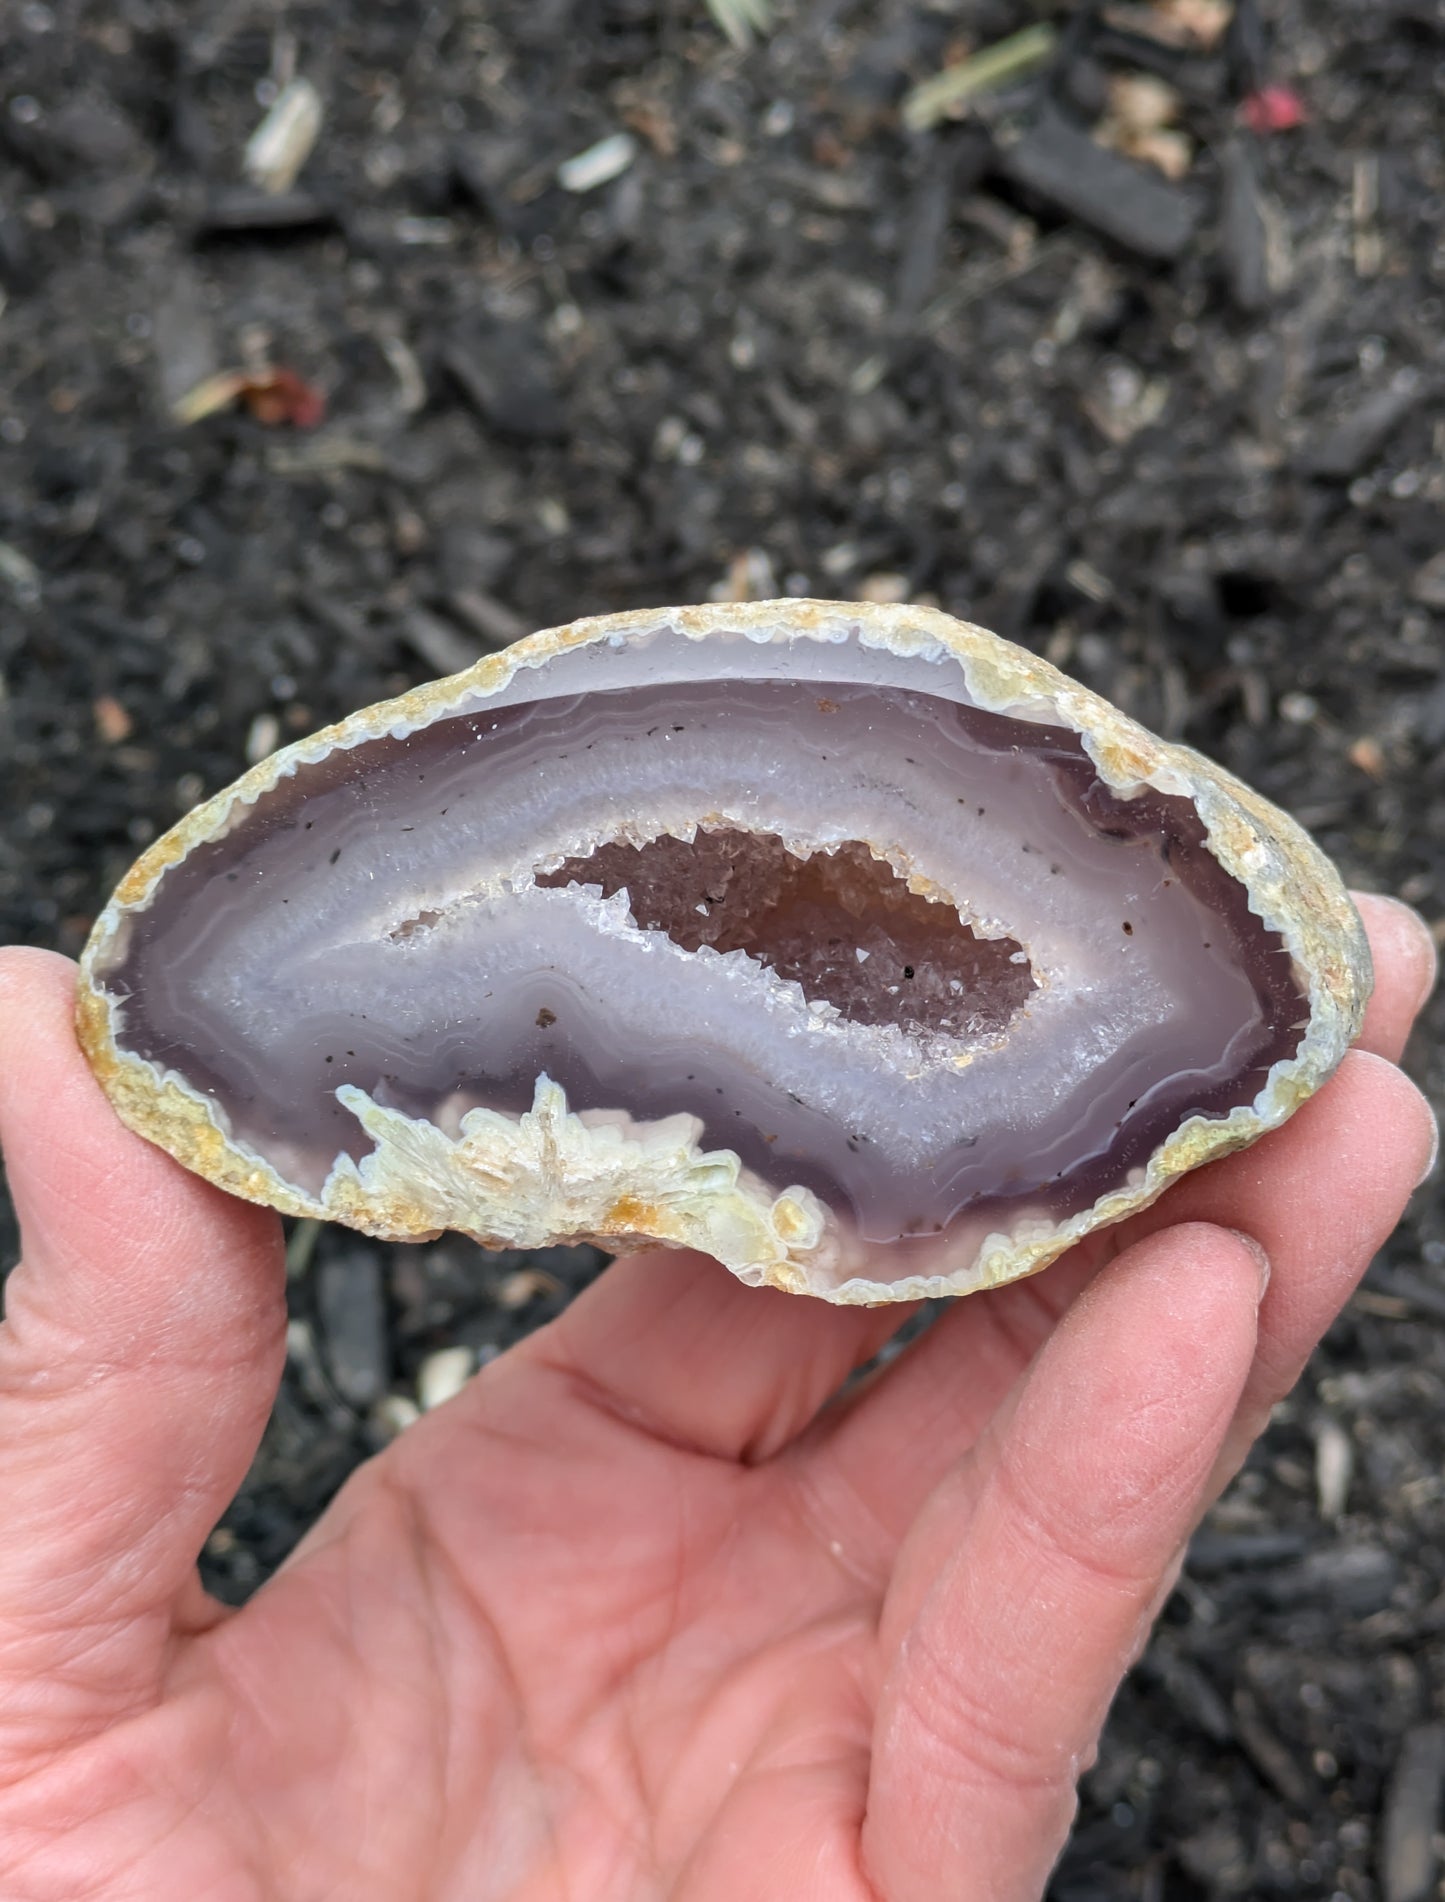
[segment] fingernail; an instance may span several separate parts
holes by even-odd
[[[1432,931],[1420,914],[1411,906],[1392,895],[1380,895],[1378,902],[1387,905],[1407,922],[1409,933],[1415,940],[1422,957],[1421,985],[1413,1005],[1413,1012],[1417,1015],[1434,991],[1438,970],[1438,950]]]
[[[1429,1158],[1415,1186],[1418,1190],[1433,1174],[1439,1159],[1441,1142],[1439,1120],[1432,1114],[1431,1118],[1432,1130],[1432,1143]]]
[[[1262,1301],[1269,1284],[1271,1273],[1269,1258],[1260,1242],[1254,1237],[1239,1230],[1232,1230],[1236,1237],[1255,1260],[1259,1277],[1259,1300]]]

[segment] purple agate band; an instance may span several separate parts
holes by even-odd
[[[703,1151],[728,1151],[776,1194],[800,1184],[869,1249],[878,1278],[906,1277],[941,1237],[962,1252],[1018,1223],[1059,1222],[1128,1187],[1185,1117],[1228,1118],[1299,1048],[1310,1007],[1287,947],[1210,850],[1205,826],[1189,797],[1107,785],[1077,732],[973,706],[923,661],[882,680],[853,647],[750,646],[747,672],[706,673],[707,647],[664,632],[651,639],[647,678],[608,687],[598,667],[578,668],[578,691],[481,705],[403,732],[383,732],[298,763],[165,872],[91,965],[121,1052],[205,1096],[226,1134],[307,1195],[320,1197],[339,1155],[361,1163],[375,1146],[339,1088],[454,1134],[473,1108],[524,1116],[544,1075],[576,1112],[698,1119]]]

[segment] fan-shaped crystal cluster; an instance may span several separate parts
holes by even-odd
[[[455,1227],[496,1246],[590,1237],[613,1249],[672,1241],[711,1251],[744,1279],[843,1301],[878,1301],[988,1286],[1042,1266],[1081,1234],[1148,1202],[1177,1174],[1276,1125],[1331,1072],[1357,1028],[1370,977],[1360,925],[1330,866],[1290,820],[1195,754],[1162,743],[1021,649],[929,610],[786,602],[613,616],[534,636],[468,672],[364,712],[275,756],[192,814],[138,862],[97,924],[83,967],[81,1034],[123,1118],[190,1166],[241,1195],[401,1239]]]

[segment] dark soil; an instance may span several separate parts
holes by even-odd
[[[1445,925],[1445,556],[1445,351],[1445,12],[1439,0],[1245,0],[1213,52],[1176,56],[1076,9],[1003,0],[784,0],[775,36],[747,56],[728,51],[700,0],[474,0],[433,8],[354,0],[280,8],[206,0],[8,1],[0,15],[0,938],[78,950],[108,889],[140,846],[273,745],[536,627],[630,604],[778,592],[928,598],[1037,648],[1157,728],[1211,752],[1303,819],[1359,885],[1401,892]],[[1063,1899],[1435,1896],[1445,1655],[1445,1221],[1427,1189],[1196,1545],[1187,1575],[1115,1710],[1054,1895]],[[382,1395],[408,1395],[426,1354],[457,1341],[488,1357],[549,1316],[600,1264],[586,1252],[486,1261],[458,1242],[398,1250],[303,1228],[293,1238],[294,1354],[262,1456],[206,1555],[210,1583],[239,1599],[274,1567],[351,1467],[391,1431]],[[964,123],[913,136],[900,123],[902,93],[956,54],[1043,14],[1065,28],[1056,62]],[[1192,162],[1181,186],[1089,156],[1111,77],[1148,65],[1175,81]],[[289,57],[324,95],[325,129],[292,193],[269,201],[241,182],[240,151]],[[183,427],[169,409],[209,374],[250,362],[291,373],[251,400]],[[557,164],[622,128],[639,142],[629,170],[585,195],[558,188]],[[1240,104],[1267,82],[1296,89],[1305,123],[1256,135]],[[1321,1513],[1317,1474],[1353,1458],[1343,1510]],[[1421,1037],[1416,1072],[1440,1094],[1438,1046]]]

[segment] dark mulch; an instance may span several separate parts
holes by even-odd
[[[965,123],[911,136],[898,103],[965,35],[980,45],[1039,17],[1021,1],[794,0],[764,48],[729,53],[699,0],[526,0],[427,9],[356,0],[273,9],[167,0],[11,4],[0,23],[0,749],[0,938],[78,949],[108,888],[136,850],[268,747],[531,629],[593,611],[742,591],[926,596],[1037,648],[1156,727],[1212,752],[1303,818],[1352,877],[1445,919],[1441,517],[1445,14],[1438,0],[1240,0],[1231,34],[1212,53],[1178,57],[1072,8],[1055,65]],[[1445,1693],[1445,1225],[1427,1190],[1210,1524],[1146,1658],[1119,1699],[1055,1893],[1058,1899],[1426,1896],[1443,1765],[1428,1719]],[[598,1265],[584,1253],[487,1264],[453,1241],[406,1251],[304,1230],[294,1238],[296,1349],[261,1460],[207,1554],[210,1582],[231,1598],[254,1588],[385,1428],[378,1396],[407,1393],[427,1352],[459,1339],[488,1356],[549,1315]],[[1177,85],[1193,162],[1179,187],[1104,159],[1084,138],[1116,75],[1151,66]],[[325,130],[294,191],[272,203],[241,183],[239,152],[290,56],[325,97]],[[252,353],[325,393],[326,421],[308,430],[231,409],[184,428],[167,411],[203,377]],[[557,164],[622,128],[639,142],[630,169],[586,195],[558,188]],[[1240,101],[1267,82],[1297,89],[1306,123],[1260,136],[1240,124]],[[1315,1474],[1347,1446],[1355,1469],[1342,1513],[1321,1517]],[[1439,1094],[1440,1062],[1423,1038],[1416,1067]]]

